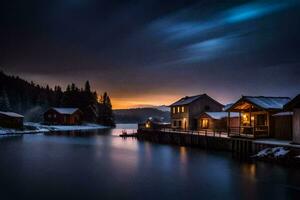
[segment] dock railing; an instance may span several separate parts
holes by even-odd
[[[203,136],[216,137],[228,137],[228,135],[226,131],[222,130],[212,130],[208,129],[194,130],[176,129],[172,128],[168,128],[152,129],[142,128],[145,130],[154,130],[169,133],[175,133],[186,134]]]

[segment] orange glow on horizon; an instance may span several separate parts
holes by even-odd
[[[180,98],[172,96],[162,96],[158,95],[158,96],[147,97],[129,98],[111,98],[112,102],[113,109],[122,109],[135,108],[144,107],[159,106],[164,105],[168,106],[169,105]]]
[[[173,103],[183,97],[185,96],[183,95],[168,95],[154,94],[152,95],[148,95],[132,97],[133,96],[127,97],[115,97],[111,94],[111,98],[113,109],[120,109],[139,108],[156,106],[160,106],[164,105],[167,106]],[[224,97],[219,99],[212,96],[214,98],[221,103],[227,102],[226,101]]]

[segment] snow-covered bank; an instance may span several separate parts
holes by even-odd
[[[72,131],[91,130],[102,129],[111,128],[109,127],[96,124],[87,124],[67,126],[65,125],[45,125],[37,123],[27,122],[25,123],[24,124],[24,130],[10,129],[4,128],[0,128],[0,135],[15,134],[25,134],[40,133],[44,132],[63,131]]]
[[[268,157],[275,158],[282,158],[286,156],[287,156],[290,151],[290,150],[287,149],[283,147],[276,147],[272,148],[267,148],[262,150],[252,157],[255,158],[264,158]]]

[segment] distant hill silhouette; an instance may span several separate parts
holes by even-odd
[[[116,123],[141,123],[145,121],[150,117],[156,118],[160,118],[165,122],[169,122],[170,120],[170,112],[166,111],[162,111],[158,109],[154,108],[135,108],[133,109],[121,109],[113,110],[113,111],[115,118]]]

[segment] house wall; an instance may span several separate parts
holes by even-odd
[[[294,115],[293,113],[293,142],[298,143],[300,144],[300,108],[295,108],[293,111]]]
[[[231,117],[230,120],[230,126],[233,127],[239,127],[240,125],[240,118],[238,117]]]
[[[0,113],[0,125],[1,127],[10,128],[23,128],[23,118],[11,117],[5,115],[1,115]]]
[[[214,129],[215,125],[215,121],[217,121],[209,117],[202,117],[200,118],[199,119],[197,125],[197,130],[210,129]],[[207,128],[203,128],[202,125],[202,120],[203,120],[206,119],[208,120],[208,126]]]
[[[81,122],[81,117],[79,112],[75,112],[74,114],[70,115],[64,115],[59,113],[54,110],[50,110],[46,112],[45,111],[44,118],[44,122],[50,124],[62,124],[69,125],[80,124]],[[54,116],[55,114],[55,118]]]
[[[189,129],[189,111],[189,106],[185,105],[183,106],[175,106],[171,107],[171,127],[175,129],[184,129],[186,124],[186,129]],[[175,108],[176,113],[173,113],[173,108]],[[184,107],[184,112],[181,112],[182,111],[182,107]],[[180,108],[180,112],[179,113],[178,111],[178,107]],[[179,121],[181,122],[181,126],[179,126]],[[175,125],[174,123],[175,121]]]
[[[291,115],[288,115],[284,116],[275,116],[273,117],[274,125],[274,136],[276,139],[291,140],[292,140],[292,117]]]
[[[208,97],[209,96],[205,96],[191,103],[189,107],[189,125],[190,123],[189,129],[195,130],[198,128],[197,126],[198,122],[197,124],[198,119],[197,118],[201,113],[206,112],[217,112],[222,111],[223,105],[222,105]]]
[[[184,129],[195,130],[198,128],[199,119],[196,118],[202,113],[206,111],[209,112],[215,112],[222,111],[223,105],[215,101],[209,97],[208,96],[204,96],[187,105],[184,105],[185,111],[186,112],[182,112],[178,113],[177,110],[177,106],[172,106],[171,109],[171,123],[172,123],[171,127],[174,128],[179,128]],[[175,107],[176,109],[176,113],[173,113],[173,107]],[[178,121],[181,121],[181,126],[179,127],[178,125]],[[178,126],[174,126],[174,121],[176,121]]]

